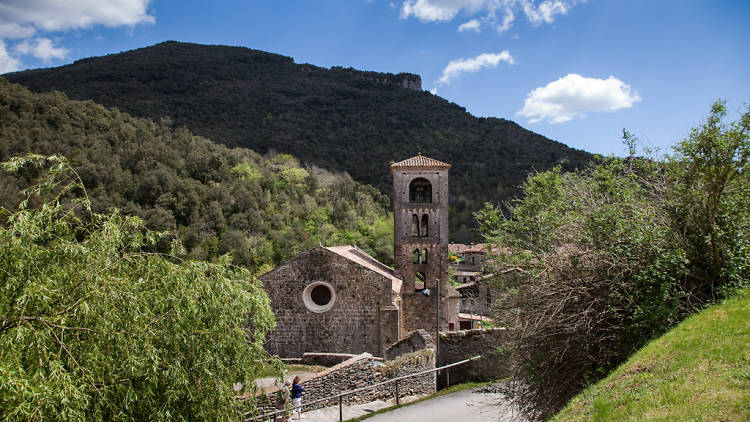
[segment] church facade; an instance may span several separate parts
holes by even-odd
[[[317,247],[286,262],[260,277],[269,296],[277,324],[266,345],[267,351],[282,357],[298,357],[307,352],[358,353],[368,352],[383,357],[387,347],[419,328],[434,332],[438,322],[437,311],[439,303],[441,331],[458,329],[458,310],[460,296],[448,281],[448,172],[451,165],[419,155],[390,165],[394,190],[394,268],[390,268],[354,246]]]

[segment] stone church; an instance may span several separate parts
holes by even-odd
[[[448,172],[451,165],[419,155],[390,165],[393,178],[394,228],[394,268],[390,268],[354,246],[317,247],[286,262],[260,277],[270,298],[277,325],[266,345],[268,352],[284,357],[300,357],[304,352],[359,353],[367,352],[383,357],[387,347],[417,329],[436,331],[438,306],[440,331],[458,329],[459,295],[448,280]]]

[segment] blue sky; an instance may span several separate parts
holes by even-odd
[[[363,70],[416,73],[422,76],[423,88],[460,105],[476,116],[491,116],[511,119],[525,127],[571,146],[596,153],[624,155],[625,149],[620,138],[623,127],[638,135],[643,145],[665,152],[705,117],[713,100],[725,98],[734,119],[750,100],[750,1],[536,0],[322,0],[308,1],[256,0],[208,2],[185,0],[0,0],[0,72],[66,64],[78,59],[140,48],[167,40],[243,46],[290,56],[298,63],[351,67]]]

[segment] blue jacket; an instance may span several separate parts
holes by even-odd
[[[304,388],[300,385],[296,383],[295,382],[292,386],[291,394],[292,398],[301,398],[302,396],[302,392],[304,392]]]

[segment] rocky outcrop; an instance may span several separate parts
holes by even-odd
[[[399,85],[402,88],[417,91],[422,91],[422,83],[420,75],[408,74],[404,74],[402,73],[397,76],[404,76]]]
[[[433,337],[423,329],[419,329],[414,331],[407,337],[389,347],[386,351],[386,360],[392,360],[402,355],[412,353],[424,349],[434,349]]]

